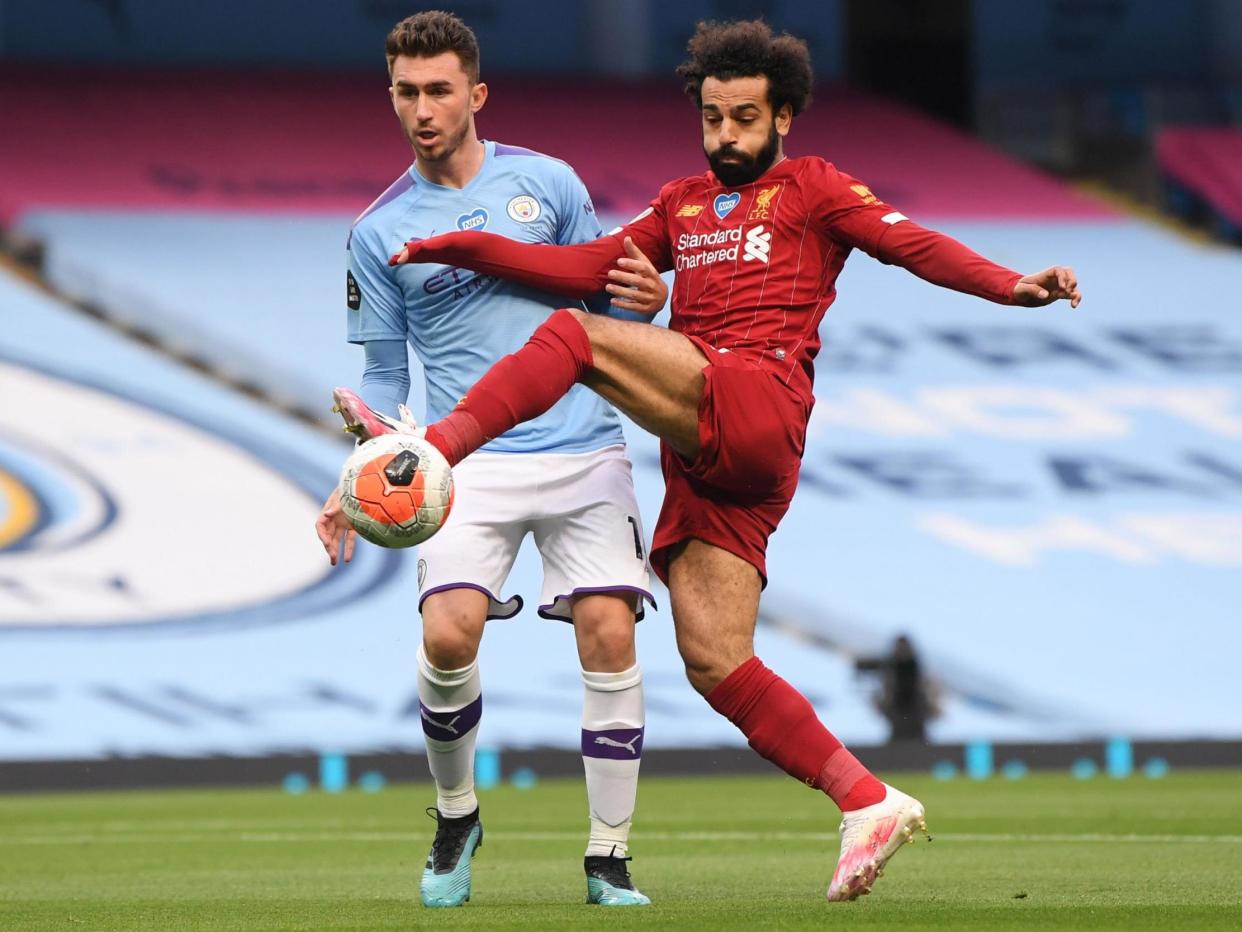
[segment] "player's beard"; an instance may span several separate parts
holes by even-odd
[[[772,165],[776,158],[780,143],[780,137],[774,123],[770,130],[769,139],[756,155],[751,156],[733,147],[722,147],[714,152],[704,150],[711,169],[718,179],[727,187],[735,187],[751,183],[761,177]],[[721,157],[724,153],[741,157],[739,161],[723,161]]]
[[[465,121],[458,130],[452,133],[442,132],[440,148],[433,153],[419,144],[416,135],[411,137],[413,142],[416,154],[420,160],[431,162],[441,162],[451,157],[461,146],[469,132],[469,121]]]

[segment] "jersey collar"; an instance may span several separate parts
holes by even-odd
[[[428,180],[419,172],[416,161],[410,165],[408,172],[417,187],[438,191],[458,193],[464,193],[469,191],[478,184],[483,177],[488,173],[495,156],[495,142],[488,140],[482,140],[485,149],[484,160],[476,174],[460,189],[439,184]]]

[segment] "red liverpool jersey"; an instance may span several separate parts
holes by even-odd
[[[868,187],[819,157],[785,159],[749,185],[726,189],[711,172],[666,184],[650,208],[616,235],[629,235],[659,269],[675,271],[670,328],[699,338],[720,352],[735,352],[776,374],[800,395],[809,396],[813,379],[813,360],[820,348],[819,324],[836,295],[835,282],[852,248],[889,261],[901,261],[884,248],[887,237],[900,224],[928,234],[871,192]],[[1000,274],[986,289],[970,289],[995,300],[1007,301],[1018,274],[994,267]]]
[[[711,172],[668,183],[648,209],[627,225],[596,241],[570,246],[521,243],[483,232],[455,232],[408,244],[411,260],[457,265],[575,297],[586,297],[603,290],[629,235],[660,271],[675,270],[670,329],[695,337],[720,352],[734,353],[773,373],[803,399],[810,402],[814,358],[820,347],[818,326],[836,294],[835,283],[850,251],[856,247],[887,263],[899,265],[933,283],[1009,305],[1020,274],[991,262],[946,235],[921,227],[875,196],[868,187],[817,156],[782,160],[752,184],[726,189]]]

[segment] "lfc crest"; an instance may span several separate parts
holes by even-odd
[[[766,220],[770,218],[771,205],[781,188],[781,184],[777,184],[760,191],[756,195],[754,205],[748,216],[748,221]]]

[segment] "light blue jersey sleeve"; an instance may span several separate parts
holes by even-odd
[[[374,410],[392,417],[398,417],[398,406],[407,402],[411,383],[406,345],[406,340],[387,340],[373,339],[364,342],[365,362],[359,393],[365,403]]]
[[[410,380],[406,349],[407,331],[406,309],[404,297],[383,253],[382,244],[367,230],[357,228],[351,236],[347,252],[348,341],[364,345],[365,363],[359,392],[364,402],[374,410],[392,416],[397,416],[397,405],[407,402]]]
[[[348,323],[348,340],[352,343],[364,343],[369,340],[405,340],[407,335],[407,321],[404,295],[393,271],[388,265],[383,243],[370,229],[356,227],[351,236],[348,248],[347,301],[349,310]]]
[[[561,192],[561,201],[558,211],[558,227],[556,233],[556,245],[573,245],[592,241],[602,236],[603,232],[587,189],[576,173],[569,169],[562,174]]]

